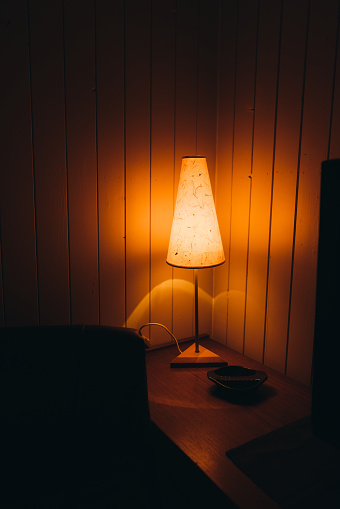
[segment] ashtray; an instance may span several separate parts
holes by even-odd
[[[209,379],[218,385],[233,391],[246,391],[253,390],[259,387],[268,377],[265,372],[246,368],[241,366],[231,366],[233,365],[219,368],[208,372],[207,375]]]

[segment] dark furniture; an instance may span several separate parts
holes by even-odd
[[[340,251],[340,211],[339,200],[340,178],[340,159],[322,162],[321,177],[320,214],[317,283],[315,323],[313,358],[312,424],[314,432],[321,437],[340,447],[340,413],[339,380],[340,332],[338,313],[340,308],[340,265],[339,261]]]
[[[0,508],[99,508],[104,507],[131,508],[158,507],[156,482],[152,487],[149,482],[152,469],[152,458],[150,444],[150,425],[145,366],[145,348],[142,340],[135,330],[110,327],[71,326],[63,327],[0,328],[0,403],[1,445],[0,455],[1,473]]]
[[[340,498],[340,452],[313,435],[310,424],[311,402],[310,390],[280,374],[211,340],[203,340],[202,344],[222,357],[231,365],[238,365],[267,372],[269,379],[254,392],[245,393],[241,396],[218,387],[207,378],[207,372],[214,368],[170,368],[170,362],[178,354],[175,346],[147,351],[146,356],[150,412],[153,425],[159,464],[163,471],[162,478],[168,479],[171,487],[168,491],[169,505],[177,508],[236,507],[246,509],[288,507],[292,508],[315,507],[313,501],[325,501],[317,507],[339,507]]]

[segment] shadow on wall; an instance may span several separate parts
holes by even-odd
[[[145,324],[145,316],[148,312],[150,301],[156,302],[160,309],[171,306],[173,292],[177,299],[182,302],[189,301],[194,299],[194,283],[180,279],[168,279],[153,288],[149,294],[148,292],[127,318],[127,327],[138,328]],[[245,293],[240,291],[224,291],[220,293],[214,298],[208,293],[199,287],[199,312],[204,309],[211,309],[215,304],[220,308],[227,309],[227,301],[231,298],[238,303],[240,309],[243,309],[245,297]],[[155,334],[150,337],[151,341],[154,346],[160,344],[171,341],[170,335],[166,334],[159,328],[154,329]],[[162,322],[155,317],[154,321],[159,321],[171,330],[172,324]],[[194,318],[190,316],[188,318],[190,321]],[[199,332],[206,333],[206,329]]]
[[[157,301],[159,306],[164,307],[171,305],[173,292],[177,293],[175,298],[183,302],[190,300],[193,300],[194,292],[194,284],[190,282],[180,279],[168,279],[152,289],[150,293],[146,294],[133,311],[127,318],[127,323],[129,327],[134,327],[139,328],[145,323],[144,320],[145,314],[149,308],[149,304],[150,300]],[[212,303],[212,296],[203,290],[199,288],[199,305],[203,308],[211,307]],[[171,323],[162,323],[167,327],[171,330]],[[172,337],[168,336],[167,340],[170,341]],[[158,343],[157,338],[155,338],[155,344]]]

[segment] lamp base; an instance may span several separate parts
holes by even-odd
[[[229,365],[226,361],[216,354],[205,348],[199,345],[199,351],[197,354],[195,351],[195,344],[193,344],[173,360],[170,365],[172,367],[217,367]]]

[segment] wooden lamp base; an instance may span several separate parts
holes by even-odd
[[[198,354],[195,350],[196,348],[195,343],[194,343],[182,353],[173,360],[170,365],[172,367],[217,367],[226,366],[228,363],[223,359],[219,356],[207,349],[201,346],[200,345]]]

